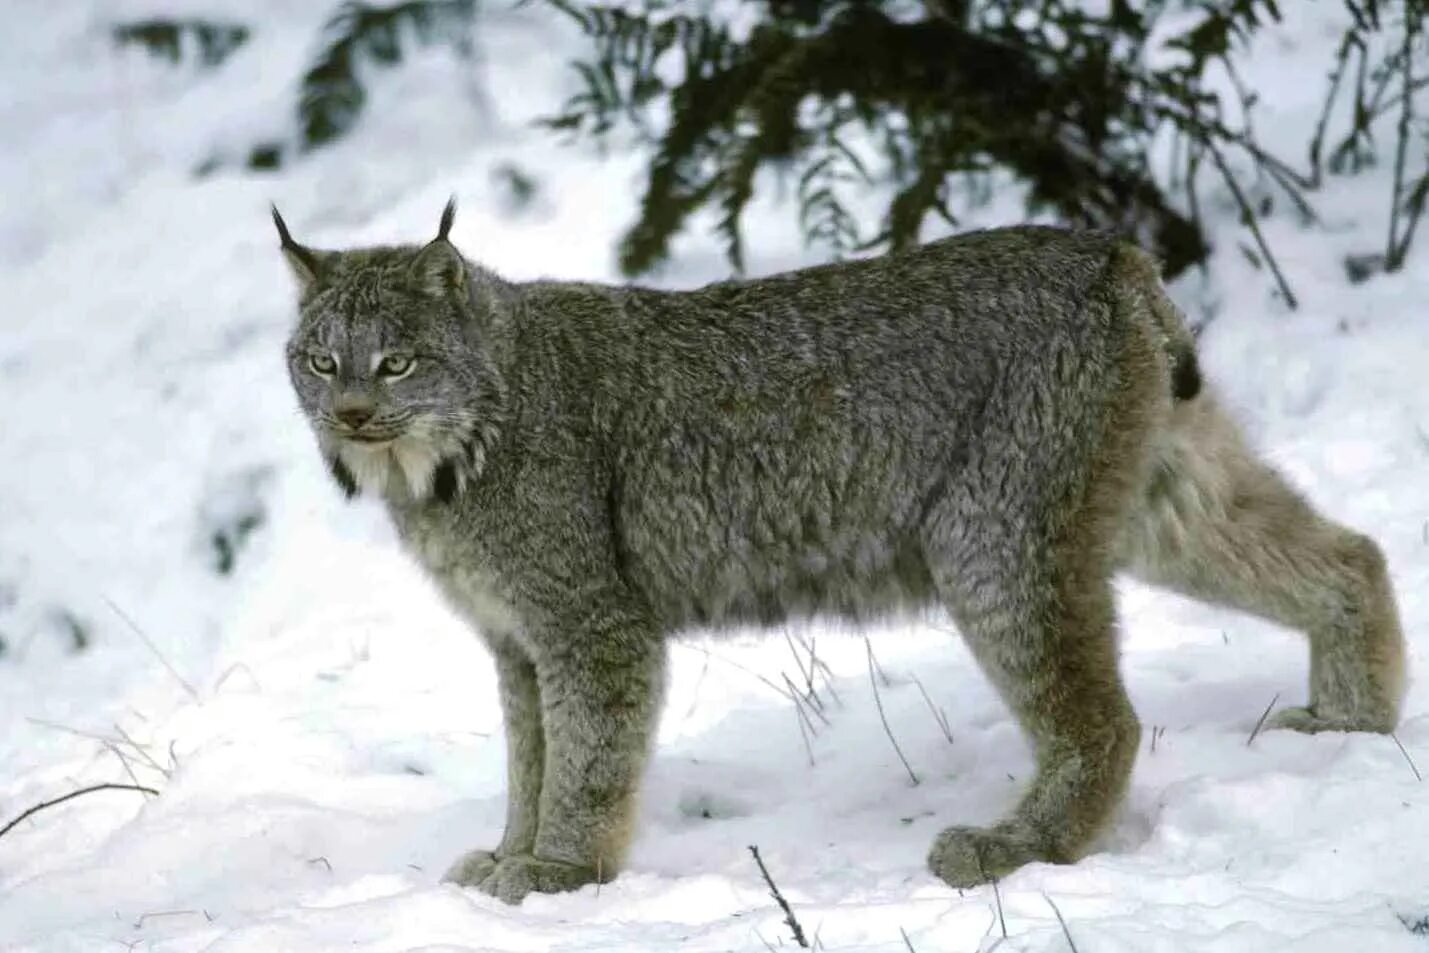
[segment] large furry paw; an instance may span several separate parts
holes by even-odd
[[[1315,733],[1332,731],[1389,733],[1393,730],[1395,721],[1392,715],[1381,713],[1344,713],[1332,710],[1322,711],[1319,706],[1291,707],[1279,710],[1267,721],[1267,728],[1286,729],[1307,733]]]
[[[1028,863],[1051,860],[1032,830],[1023,824],[1005,823],[992,828],[953,826],[942,831],[935,840],[929,854],[928,863],[932,872],[952,886],[958,888],[971,887],[1001,878]]]
[[[443,876],[442,880],[466,887],[479,887],[494,871],[500,859],[494,851],[477,849],[469,852],[458,859]]]
[[[482,891],[510,904],[519,904],[529,892],[557,893],[575,890],[601,879],[609,881],[610,877],[598,878],[595,869],[558,861],[546,860],[530,855],[513,855],[498,859],[493,870],[477,885]]]

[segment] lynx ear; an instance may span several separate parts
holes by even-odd
[[[466,263],[448,237],[454,219],[455,209],[455,198],[451,197],[442,213],[437,237],[419,252],[412,266],[412,274],[422,288],[431,294],[439,296],[461,292],[466,287]]]
[[[321,279],[323,270],[321,260],[318,254],[293,240],[275,204],[271,206],[272,217],[280,238],[281,250],[299,283],[300,295],[305,297],[314,289]]]

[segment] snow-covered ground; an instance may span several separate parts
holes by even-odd
[[[942,618],[869,632],[887,681],[877,689],[890,727],[920,783],[914,786],[883,731],[860,634],[825,626],[716,638],[696,633],[674,650],[672,684],[629,870],[612,884],[509,906],[437,881],[455,855],[500,837],[504,758],[491,665],[402,554],[376,508],[341,503],[322,470],[284,378],[280,349],[292,316],[291,290],[265,211],[275,198],[300,239],[320,246],[428,238],[449,192],[461,202],[454,237],[468,254],[513,277],[613,278],[613,239],[633,214],[639,155],[561,148],[525,123],[565,94],[559,47],[535,12],[484,19],[477,67],[437,50],[372,80],[370,112],[352,137],[276,175],[192,170],[286,129],[295,85],[328,4],[10,0],[0,47],[0,577],[0,824],[31,805],[92,783],[141,781],[161,795],[105,790],[41,812],[0,837],[0,950],[17,951],[757,950],[794,944],[745,847],[756,844],[806,930],[835,951],[1068,950],[1053,901],[1082,953],[1426,952],[1429,937],[1408,928],[1429,914],[1429,791],[1390,737],[1267,732],[1246,743],[1265,705],[1302,699],[1308,662],[1301,638],[1265,624],[1131,585],[1124,587],[1125,673],[1147,733],[1127,806],[1096,853],[1074,866],[1031,865],[992,888],[954,892],[925,871],[925,851],[941,826],[994,819],[1013,803],[1032,763],[1016,728]],[[1429,586],[1429,270],[1423,242],[1402,274],[1350,287],[1340,260],[1381,245],[1385,179],[1381,173],[1334,183],[1315,199],[1324,221],[1311,230],[1282,215],[1265,226],[1304,305],[1292,315],[1235,247],[1241,236],[1226,205],[1213,274],[1174,289],[1192,312],[1213,306],[1202,361],[1264,450],[1329,513],[1376,536],[1389,556],[1415,668],[1423,662]],[[1340,5],[1296,3],[1245,73],[1263,95],[1259,127],[1303,143],[1314,118]],[[250,42],[219,70],[203,74],[111,48],[107,24],[156,12],[233,16],[257,27]],[[786,210],[758,210],[748,240],[757,271],[807,261]],[[683,240],[665,282],[681,285],[723,275],[715,244],[699,235]],[[809,728],[776,685],[802,680],[808,640],[829,669]],[[1429,690],[1415,682],[1397,738],[1429,770]],[[541,190],[523,211],[511,207],[498,170],[509,162],[535,175]],[[983,214],[984,224],[1018,217],[1011,200]],[[945,738],[922,689],[952,729]]]

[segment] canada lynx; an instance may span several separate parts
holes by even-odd
[[[287,348],[288,372],[334,477],[346,492],[381,494],[406,545],[485,641],[496,663],[508,743],[508,815],[501,843],[463,856],[447,876],[511,902],[615,877],[632,834],[635,797],[662,699],[666,638],[685,627],[777,622],[818,613],[861,618],[934,603],[945,608],[1032,741],[1038,772],[1014,812],[992,828],[948,827],[931,846],[930,869],[955,887],[987,882],[1031,861],[1072,862],[1084,853],[1125,794],[1140,731],[1118,671],[1111,578],[1115,570],[1306,631],[1312,655],[1308,705],[1279,712],[1278,724],[1300,730],[1392,730],[1404,686],[1402,637],[1383,558],[1373,541],[1324,519],[1253,453],[1198,379],[1191,339],[1146,254],[1107,235],[1029,226],[976,232],[889,256],[676,292],[561,282],[511,283],[464,259],[449,241],[451,204],[430,244],[325,252],[298,245],[273,210],[284,252],[299,281],[300,318]]]

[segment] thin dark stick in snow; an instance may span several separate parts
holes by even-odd
[[[990,883],[994,896],[997,922],[999,923],[1003,940],[1007,940],[1008,936],[997,879],[988,877],[983,861],[981,851],[975,847],[974,855],[977,862],[980,875]]]
[[[900,926],[899,931],[902,938],[909,953],[917,953],[917,952],[908,935],[905,929]]]
[[[893,747],[909,776],[913,785],[917,786],[920,782],[893,735],[882,704],[878,683],[875,673],[877,664],[872,651],[871,645],[865,636],[865,641],[868,657],[870,682],[873,688],[876,705],[883,727]]]
[[[922,695],[941,731],[950,744],[955,743],[945,712],[939,707],[935,705],[919,678],[913,674],[912,679]]]
[[[193,700],[198,701],[199,695],[195,689],[163,655],[152,641],[128,615],[112,600],[107,595],[101,594],[101,598],[109,607],[141,640],[155,657],[190,696]]]
[[[1256,723],[1247,740],[1246,746],[1250,747],[1265,723],[1274,707],[1278,701],[1279,693],[1277,692]]]
[[[103,790],[134,790],[153,795],[159,794],[157,790],[141,785],[114,783],[102,783],[73,791],[57,798],[42,802],[29,808],[13,819],[0,829],[0,838],[19,824],[31,816],[41,811],[86,794]]]
[[[798,945],[806,949],[810,948],[802,929],[790,906],[771,877],[759,853],[757,846],[749,844],[748,849],[752,855],[773,897],[785,914],[786,920]]]
[[[997,879],[991,879],[990,882],[993,890],[995,901],[997,918],[1000,928],[1002,939],[1007,939],[1008,935],[998,883]],[[982,868],[981,859],[979,856],[979,867]]]
[[[1052,908],[1060,925],[1065,938],[1072,953],[1079,953],[1079,952],[1070,934],[1067,924],[1060,911],[1049,895],[1043,893],[1044,898]]]
[[[1417,781],[1422,782],[1423,778],[1418,768],[1405,747],[1400,741],[1395,733],[1391,733],[1390,736],[1397,746],[1414,774]]]

